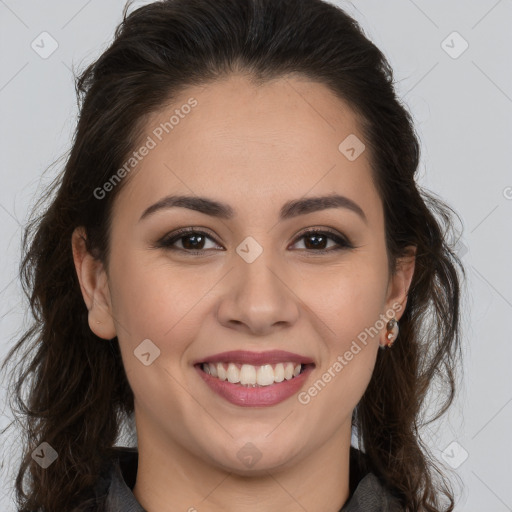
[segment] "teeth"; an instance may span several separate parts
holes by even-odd
[[[274,371],[271,365],[267,364],[262,366],[258,368],[256,377],[256,381],[258,385],[262,386],[266,386],[270,385],[274,383]],[[242,380],[241,378],[241,382],[243,382]],[[246,366],[248,365],[243,365]]]
[[[216,365],[215,365],[211,363],[209,365],[208,363],[209,372],[213,377],[217,377],[218,375],[217,369]]]
[[[227,380],[231,383],[236,383],[240,382],[240,372],[236,366],[232,363],[230,363],[228,367],[227,374]]]
[[[218,376],[217,374],[217,376],[219,379],[223,381],[227,379],[227,375],[223,365],[221,364],[217,364],[216,367]]]
[[[274,381],[279,383],[283,381],[285,377],[285,372],[283,363],[279,363],[275,366],[274,371]]]
[[[256,384],[257,374],[256,369],[253,365],[244,364],[241,368],[239,374],[239,382],[243,384],[249,384],[253,385]]]
[[[288,362],[286,363],[279,363],[274,365],[268,364],[257,366],[246,364],[239,366],[234,363],[205,363],[201,366],[204,371],[212,376],[224,381],[226,380],[232,383],[239,383],[242,385],[254,387],[259,386],[267,386],[297,377],[301,373],[302,365]]]

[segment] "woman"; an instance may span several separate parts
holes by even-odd
[[[37,321],[10,353],[24,352],[26,371],[16,377],[16,393],[26,419],[26,447],[16,484],[20,510],[229,511],[453,511],[454,501],[449,482],[433,461],[419,435],[424,400],[436,374],[444,379],[448,396],[437,416],[445,413],[455,394],[454,368],[460,358],[459,289],[463,269],[444,234],[451,223],[451,209],[415,184],[420,149],[411,118],[394,94],[392,72],[383,54],[366,38],[357,23],[340,9],[321,0],[162,0],[126,13],[111,46],[79,77],[80,118],[66,168],[49,193],[49,208],[27,228],[22,273]],[[114,447],[122,428],[134,422],[138,448]],[[21,399],[21,384],[34,372],[27,404]],[[28,491],[21,484],[26,473],[31,477]]]

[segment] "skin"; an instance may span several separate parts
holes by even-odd
[[[137,166],[114,202],[110,260],[108,268],[88,254],[83,243],[84,231],[77,227],[72,240],[75,263],[93,332],[107,340],[117,335],[128,380],[134,393],[139,463],[134,495],[148,512],[179,510],[292,512],[306,510],[339,511],[349,496],[349,455],[352,413],[370,381],[379,346],[387,341],[385,326],[353,358],[307,405],[300,404],[296,395],[271,407],[238,407],[209,390],[192,365],[192,361],[224,351],[241,349],[257,352],[280,349],[311,357],[316,365],[303,390],[319,379],[364,331],[395,305],[397,321],[403,313],[414,269],[414,256],[402,260],[395,275],[388,274],[382,203],[372,181],[368,149],[351,162],[337,148],[350,133],[363,140],[354,112],[325,86],[296,77],[282,78],[258,87],[239,74],[226,79],[203,87],[192,87],[149,119],[145,137],[192,96],[199,103]],[[223,220],[184,208],[160,210],[139,221],[144,210],[169,194],[193,194],[228,203],[236,213],[232,220]],[[332,208],[278,221],[279,210],[286,201],[335,193],[346,196],[363,208],[367,222],[347,208]],[[208,233],[201,255],[187,255],[182,247],[192,247],[190,238],[177,240],[175,246],[183,251],[152,247],[162,236],[189,225]],[[306,228],[331,229],[356,246],[322,254],[301,231]],[[162,351],[152,364],[144,366],[133,352],[143,339],[149,339]],[[234,250],[249,235],[264,249],[254,262],[248,263]],[[262,456],[250,469],[236,455],[250,441]],[[336,247],[336,241],[329,239],[320,248]]]

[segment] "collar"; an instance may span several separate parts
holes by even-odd
[[[124,512],[147,512],[136,499],[132,491],[135,486],[138,462],[138,449],[134,447],[113,447],[112,456],[109,463],[94,489],[96,498],[106,498],[106,512],[114,512],[120,510]],[[350,451],[350,473],[349,484],[350,492],[348,500],[339,512],[404,512],[399,501],[377,476],[368,470],[366,455],[361,451],[351,446]]]

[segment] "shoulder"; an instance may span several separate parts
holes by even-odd
[[[118,466],[121,473],[127,485],[131,490],[134,486],[136,481],[138,462],[138,448],[134,447],[114,447],[112,450],[112,466]]]
[[[124,512],[146,512],[145,510],[137,500],[132,491],[135,485],[137,473],[138,461],[138,453],[137,448],[128,448],[122,447],[117,450],[114,457],[114,463],[111,470],[111,480],[108,495],[105,502],[106,506],[105,512],[122,510]]]
[[[138,452],[137,448],[129,447],[112,447],[108,456],[105,460],[102,470],[93,488],[81,499],[80,504],[71,512],[108,512],[120,510],[128,512],[144,512],[144,510],[136,500],[131,490],[135,485],[138,461]]]
[[[371,472],[366,454],[352,446],[350,449],[350,493],[349,498],[343,507],[340,512],[403,512],[403,508],[395,495],[376,474]]]

